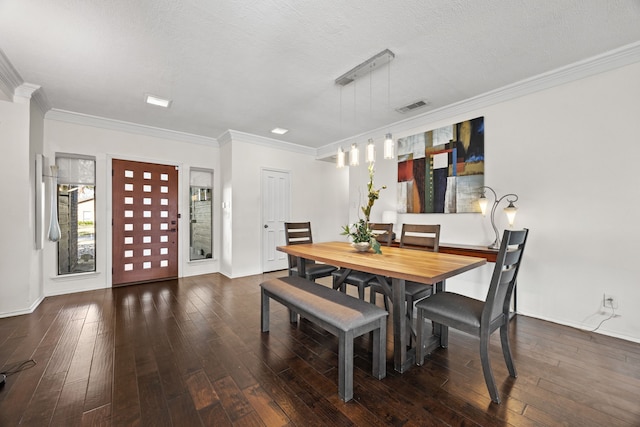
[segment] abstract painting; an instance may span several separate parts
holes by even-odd
[[[455,213],[480,212],[477,201],[484,183],[484,116],[398,139],[398,167],[397,210],[401,213]]]

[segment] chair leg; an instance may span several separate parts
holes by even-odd
[[[510,343],[508,329],[508,323],[509,321],[507,316],[506,324],[502,325],[500,329],[501,343],[503,354],[510,376],[517,378],[517,372],[514,364],[510,347]]]
[[[421,367],[424,363],[425,354],[424,343],[424,326],[425,320],[422,309],[417,309],[417,318],[416,341],[416,364]]]
[[[480,353],[481,361],[485,382],[490,395],[492,401],[499,404],[500,400],[499,393],[495,382],[490,363],[489,356],[489,341],[490,336],[488,332],[482,331],[480,338]]]
[[[376,305],[376,297],[377,293],[375,291],[373,287],[370,287],[370,303],[374,305]]]
[[[371,287],[370,290],[370,303],[375,305],[376,303],[376,297],[378,293],[378,292],[375,291],[373,287]],[[380,294],[383,295],[384,301],[384,306],[386,311],[389,311],[389,308],[388,297],[383,293]]]

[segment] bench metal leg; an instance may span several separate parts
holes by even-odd
[[[339,396],[346,402],[352,399],[353,395],[353,337],[353,332],[344,332],[339,335],[338,361],[339,389]]]
[[[261,328],[262,332],[269,332],[269,297],[262,289],[261,296]]]
[[[378,379],[382,379],[386,377],[386,318],[382,318],[379,327],[373,331],[372,366],[372,375]]]

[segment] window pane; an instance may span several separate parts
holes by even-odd
[[[196,186],[190,186],[190,260],[195,260],[208,258],[212,258],[212,192],[211,188]],[[200,174],[204,173],[199,171]]]
[[[94,197],[95,187],[91,185],[58,184],[58,213],[61,232],[61,238],[58,243],[58,271],[60,275],[95,271],[95,240],[96,236],[95,227],[95,201]]]
[[[94,185],[95,183],[95,160],[86,158],[59,157],[55,160],[59,168],[58,177],[58,183],[81,185],[79,184]]]

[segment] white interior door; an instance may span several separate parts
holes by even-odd
[[[274,170],[262,169],[262,207],[263,231],[262,240],[263,248],[262,252],[263,262],[263,272],[281,270],[287,268],[287,258],[285,253],[276,250],[276,246],[285,245],[284,224],[290,217],[290,178],[288,172]]]

